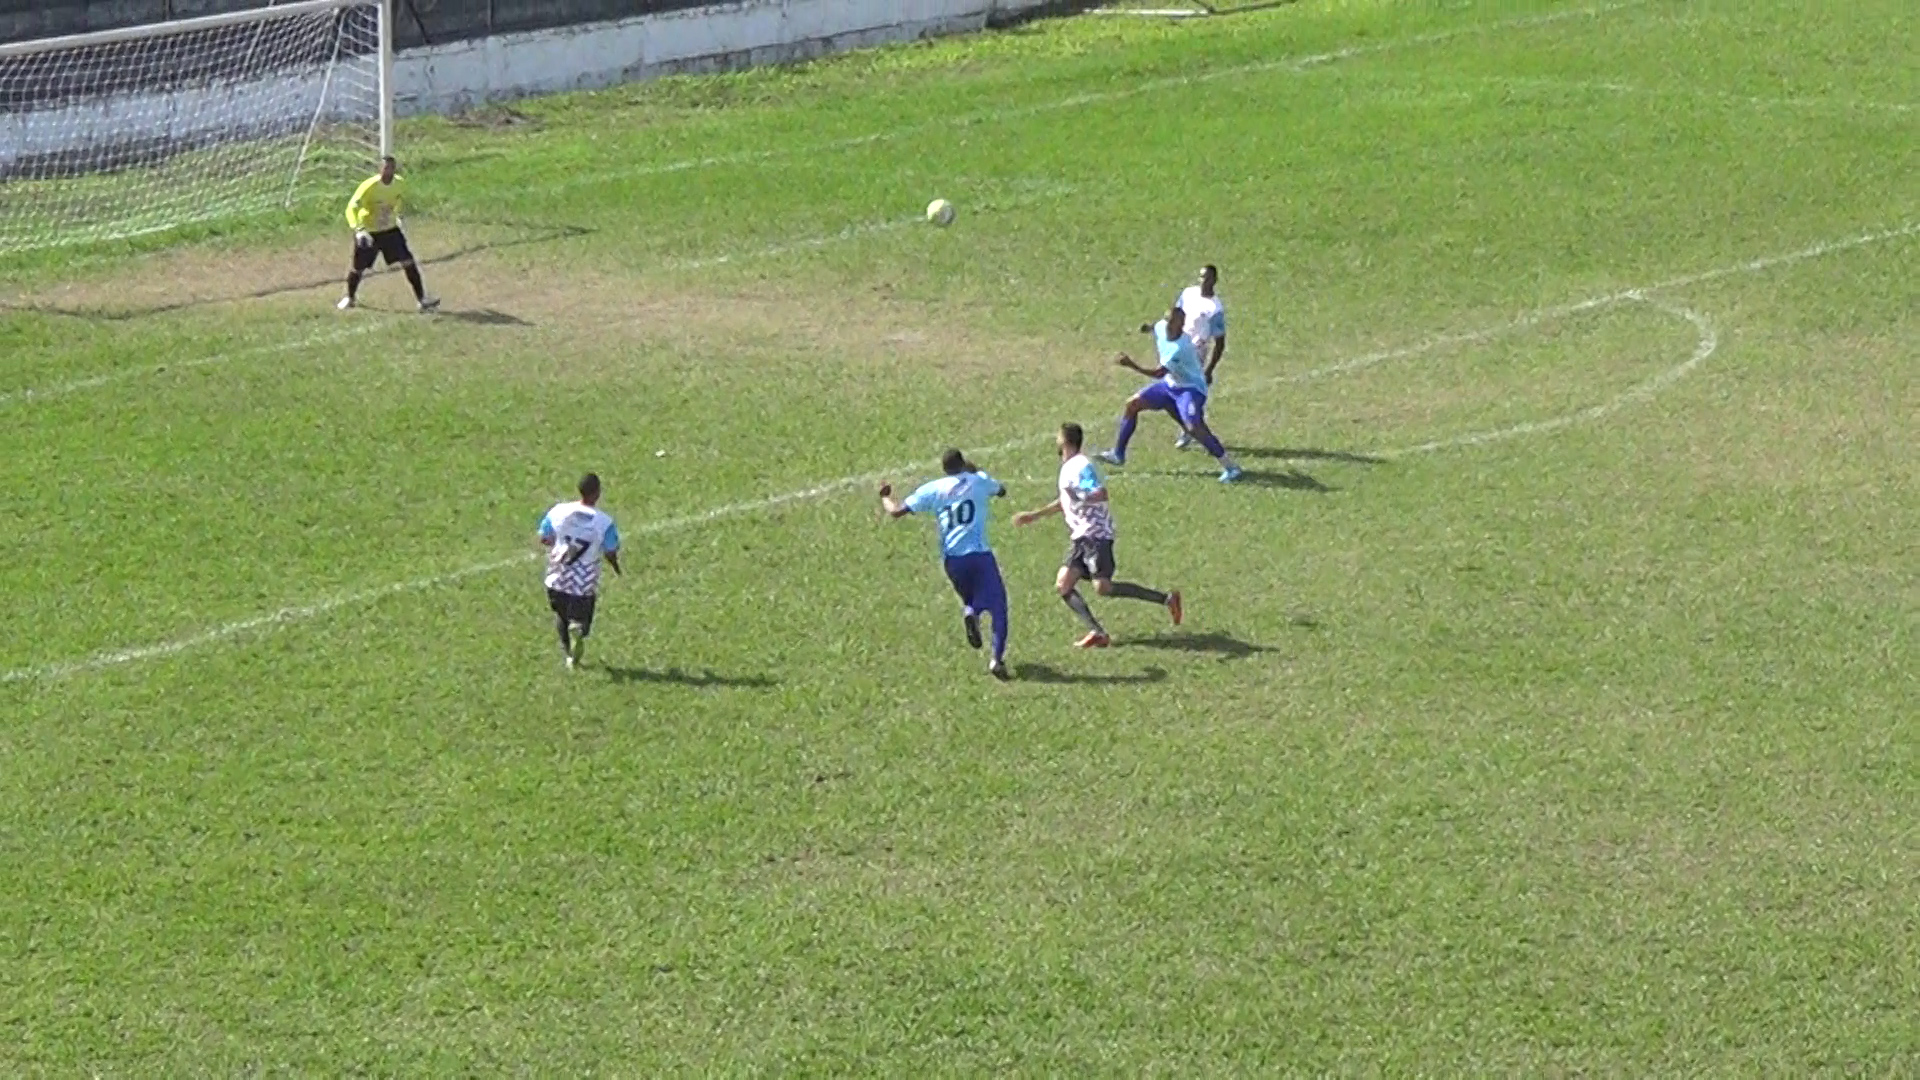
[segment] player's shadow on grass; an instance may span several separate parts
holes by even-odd
[[[1141,685],[1162,682],[1168,677],[1167,672],[1160,668],[1148,668],[1136,674],[1112,675],[1065,672],[1046,664],[1023,662],[1015,665],[1015,675],[1018,681],[1060,685]]]
[[[1225,632],[1214,631],[1201,633],[1175,632],[1143,638],[1121,640],[1117,646],[1124,648],[1142,648],[1216,655],[1222,659],[1244,659],[1261,653],[1276,652],[1274,648],[1241,640]]]
[[[1244,470],[1236,482],[1241,485],[1273,488],[1320,493],[1328,493],[1339,490],[1322,482],[1306,472],[1295,469],[1282,471],[1253,469]]]
[[[516,316],[490,308],[475,310],[441,310],[438,317],[472,325],[530,327],[532,324]]]
[[[770,689],[779,685],[776,680],[762,676],[726,676],[705,669],[698,672],[684,671],[678,667],[671,667],[663,671],[607,665],[600,668],[611,681],[622,684],[640,683],[665,684],[697,688]]]
[[[1321,461],[1374,465],[1389,463],[1389,459],[1373,455],[1344,451],[1312,448],[1262,447],[1235,446],[1228,449],[1237,457],[1252,460]]]

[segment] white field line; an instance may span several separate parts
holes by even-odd
[[[974,112],[955,117],[822,142],[578,173],[558,186],[557,190],[616,182],[639,177],[832,153],[897,140],[932,131],[971,127],[1050,112],[1113,102],[1165,90],[1225,79],[1286,70],[1300,72],[1360,57],[1448,42],[1462,37],[1542,26],[1578,19],[1595,18],[1646,4],[1649,0],[1618,0],[1608,3],[1480,23],[1391,40],[1134,82],[1121,89],[1086,92],[1044,103]]]
[[[1305,70],[1353,58],[1444,42],[1465,36],[1546,25],[1581,18],[1593,18],[1644,4],[1648,0],[1621,1],[1465,26],[1395,40],[1139,82],[1120,90],[1090,92],[1039,104],[970,114],[957,118],[798,147],[753,151],[596,173],[579,174],[559,186],[564,189],[636,176],[662,174],[831,152],[894,140],[937,128],[974,126],[1013,118],[1125,99],[1158,90],[1277,70]],[[830,234],[777,243],[758,249],[666,263],[673,270],[697,270],[818,248],[916,225],[921,219],[913,217],[854,226]],[[132,368],[61,384],[0,394],[0,407],[63,396],[161,372],[159,366]],[[209,366],[249,356],[271,354],[324,344],[381,328],[382,322],[340,331],[324,332],[299,341],[214,355],[167,365],[165,371]],[[1073,193],[1072,185],[1062,185],[1039,195],[1018,197],[984,209],[1010,209]],[[1416,354],[1438,346],[1424,345],[1409,353],[1402,350],[1375,358],[1359,358],[1356,367]],[[1292,382],[1349,369],[1338,368],[1284,379]],[[1454,343],[1464,344],[1481,338],[1468,336]],[[1487,337],[1509,331],[1496,328]]]
[[[1920,222],[1898,228],[1856,235],[1777,255],[1679,276],[1652,284],[1545,309],[1483,331],[1438,336],[1408,348],[1372,354],[1324,369],[1328,372],[1354,370],[1363,365],[1487,339],[1554,318],[1631,300],[1655,303],[1692,323],[1703,335],[1692,359],[1631,389],[1599,408],[1601,417],[1651,395],[1706,361],[1718,348],[1718,335],[1708,321],[1687,309],[1669,306],[1651,296],[1657,292],[1775,268],[1920,233]],[[427,589],[526,563],[536,557],[530,554],[468,566],[448,573],[346,594],[307,605],[287,608],[157,644],[100,652],[86,658],[0,672],[0,684],[58,679],[135,662],[166,657],[238,637],[251,631],[272,629],[402,593]],[[808,501],[925,467],[915,464],[888,471],[856,474],[783,494],[728,504],[697,514],[646,523],[629,529],[629,535],[647,535],[696,527],[723,519]],[[1542,427],[1463,437],[1490,441],[1538,430],[1553,430],[1578,421],[1582,413],[1569,418],[1538,422]],[[1052,437],[1049,433],[978,450],[981,456],[1040,444]],[[1408,453],[1462,445],[1457,439],[1402,451]]]
[[[1632,386],[1606,402],[1555,417],[1495,429],[1452,436],[1396,450],[1362,451],[1362,455],[1388,459],[1455,448],[1478,446],[1524,436],[1550,433],[1578,424],[1600,420],[1626,406],[1649,399],[1704,364],[1717,352],[1720,342],[1718,330],[1708,318],[1693,310],[1652,298],[1640,290],[1589,302],[1550,310],[1565,315],[1638,301],[1691,324],[1699,335],[1697,345],[1688,359]],[[1533,326],[1549,320],[1543,317],[1508,323],[1484,333],[1433,338],[1427,350],[1398,350],[1392,355],[1402,357],[1461,342],[1485,340],[1522,327]],[[1162,473],[1119,471],[1114,474],[1130,483],[1140,480],[1191,480],[1201,473]],[[1033,483],[1052,479],[1029,475],[1004,479]],[[1354,364],[1319,370],[1355,370]]]
[[[138,378],[211,366],[252,357],[274,355],[332,343],[381,329],[385,322],[323,330],[295,340],[266,345],[253,346],[179,361],[125,368],[85,378],[38,388],[31,388],[0,394],[0,407],[45,401]]]
[[[1680,276],[1571,303],[1542,308],[1503,323],[1469,331],[1437,335],[1411,345],[1368,353],[1305,371],[1267,377],[1234,384],[1234,394],[1253,393],[1286,384],[1305,382],[1352,372],[1396,360],[1413,358],[1443,349],[1481,343],[1575,315],[1631,301],[1646,300],[1651,294],[1763,271],[1884,242],[1920,235],[1920,221],[1897,227],[1829,241],[1791,252]]]
[[[512,567],[528,565],[542,556],[536,551],[477,564],[434,576],[348,593],[305,605],[288,607],[166,642],[101,652],[85,658],[8,671],[0,674],[0,684],[41,680],[51,681],[106,668],[169,656],[239,637],[252,631],[270,629],[319,617],[343,608],[371,603],[391,596],[435,588]],[[697,514],[648,522],[624,530],[630,537],[677,531],[729,518],[809,501],[926,468],[927,461],[891,469],[849,476],[778,495],[723,505]],[[1022,438],[977,451],[983,455],[1034,445],[1052,436]]]
[[[916,216],[856,225],[832,233],[780,242],[756,249],[693,259],[666,262],[662,265],[669,270],[697,270],[816,249],[869,236],[928,224],[923,216]],[[1010,211],[1072,195],[1079,189],[1073,184],[1048,184],[1036,190],[999,199],[983,198],[969,213],[993,213]]]
[[[1701,87],[1655,87],[1609,81],[1556,79],[1551,77],[1492,77],[1480,81],[1492,85],[1522,90],[1533,89],[1581,93],[1601,93],[1625,96],[1665,97],[1719,102],[1760,108],[1849,112],[1886,112],[1909,115],[1920,110],[1915,104],[1852,98],[1753,96]]]
[[[903,229],[924,222],[916,216],[885,221],[855,225],[833,233],[772,244],[761,248],[742,252],[667,262],[664,267],[675,270],[696,270],[789,254],[797,251],[812,250],[872,235]]]
[[[0,394],[0,408],[20,404],[37,403],[138,378],[216,365],[253,357],[273,355],[336,342],[386,328],[392,320],[380,320],[326,330],[292,341],[250,347],[159,365],[131,367],[63,383]],[[665,263],[664,267],[674,271],[697,270],[816,249],[868,236],[926,224],[921,216],[851,226],[833,233],[778,242],[761,248]],[[1079,189],[1071,184],[1051,184],[1003,198],[984,197],[969,213],[982,214],[1012,211],[1074,194]],[[577,330],[580,324],[567,324],[560,329]]]
[[[1687,360],[1652,376],[1605,402],[1553,418],[1520,423],[1505,427],[1447,437],[1398,450],[1377,452],[1378,456],[1390,458],[1457,448],[1478,446],[1519,437],[1555,432],[1574,425],[1598,421],[1628,405],[1645,401],[1699,367],[1717,352],[1720,342],[1719,331],[1706,317],[1691,309],[1637,294],[1620,298],[1622,303],[1629,300],[1640,301],[1691,324],[1699,335],[1697,345]]]

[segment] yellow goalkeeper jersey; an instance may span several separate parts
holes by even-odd
[[[377,232],[398,227],[404,191],[404,179],[396,174],[391,183],[382,183],[379,175],[374,175],[359,185],[347,205],[345,214],[348,225],[353,229]]]

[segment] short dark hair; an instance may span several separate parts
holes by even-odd
[[[1084,447],[1084,431],[1080,424],[1068,422],[1061,425],[1060,436],[1067,445],[1077,449]]]
[[[381,156],[380,160],[383,164],[390,163],[397,165],[397,158],[391,154],[386,154]]]
[[[595,473],[589,472],[582,477],[578,485],[578,491],[582,499],[590,499],[597,498],[601,491],[601,478]]]
[[[1219,275],[1218,267],[1213,264],[1205,264],[1202,269],[1204,274],[1211,275],[1217,279]]]
[[[972,471],[972,467],[960,449],[955,448],[946,450],[942,457],[942,467],[948,475],[957,475],[964,472]]]

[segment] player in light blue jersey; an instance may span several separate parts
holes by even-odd
[[[945,571],[963,606],[963,621],[969,645],[977,649],[983,644],[978,619],[983,613],[992,617],[992,656],[988,672],[1002,680],[1009,678],[1004,658],[1008,635],[1008,607],[1004,583],[987,538],[988,499],[1006,495],[1004,486],[966,460],[960,450],[952,449],[943,454],[942,467],[946,475],[921,486],[902,503],[893,499],[891,484],[881,484],[879,494],[883,510],[894,519],[914,513],[936,514]]]
[[[1173,302],[1186,314],[1186,333],[1205,360],[1205,373],[1209,386],[1209,398],[1216,401],[1219,387],[1217,371],[1226,349],[1226,301],[1218,290],[1219,270],[1214,264],[1207,264],[1200,269],[1196,283],[1183,289]],[[1187,449],[1194,444],[1192,438],[1183,431],[1175,442],[1176,449]],[[1142,332],[1146,332],[1151,328],[1143,325]]]
[[[1128,399],[1113,449],[1099,454],[1100,459],[1116,466],[1124,465],[1127,449],[1136,429],[1141,411],[1166,411],[1221,463],[1220,481],[1231,482],[1243,475],[1241,469],[1208,427],[1204,416],[1209,381],[1194,342],[1185,335],[1185,312],[1175,305],[1162,321],[1144,329],[1153,336],[1160,359],[1159,366],[1149,371],[1123,352],[1116,357],[1115,363],[1155,380]]]

